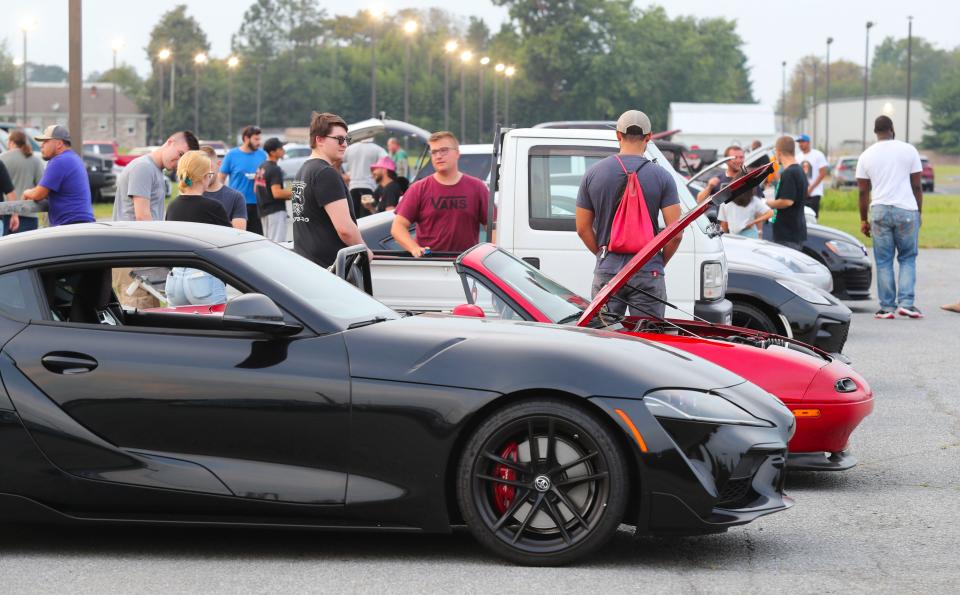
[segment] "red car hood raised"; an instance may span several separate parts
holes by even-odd
[[[587,326],[613,295],[621,289],[634,274],[638,271],[671,240],[713,205],[719,205],[728,202],[743,192],[749,192],[763,181],[772,167],[772,163],[768,163],[749,172],[738,178],[687,213],[663,230],[629,261],[627,265],[603,287],[578,320],[577,326]]]

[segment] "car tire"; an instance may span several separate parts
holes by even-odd
[[[457,479],[457,498],[462,515],[474,537],[494,553],[516,564],[540,566],[563,565],[585,557],[609,542],[622,521],[629,497],[629,474],[625,457],[611,431],[591,412],[563,401],[551,399],[532,399],[506,406],[482,422],[468,440],[458,466]]]
[[[780,334],[782,331],[775,323],[768,314],[759,308],[749,303],[733,300],[732,325],[775,334]]]

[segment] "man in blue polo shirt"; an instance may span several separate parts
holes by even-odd
[[[49,199],[49,226],[94,222],[95,218],[93,212],[88,176],[82,158],[71,150],[71,139],[69,131],[63,126],[53,125],[46,128],[43,134],[35,138],[41,145],[41,156],[48,164],[40,181],[36,187],[24,191],[22,199],[39,201],[45,198]]]
[[[263,235],[263,232],[258,211],[256,195],[254,189],[254,180],[255,174],[260,164],[267,159],[267,154],[260,148],[261,142],[261,129],[254,126],[248,126],[241,132],[242,144],[230,150],[223,159],[220,170],[219,180],[244,195],[247,212],[247,230]]]

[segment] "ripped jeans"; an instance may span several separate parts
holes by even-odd
[[[877,271],[876,275],[879,301],[882,310],[893,311],[899,306],[914,306],[914,290],[916,279],[916,259],[918,252],[919,212],[914,210],[908,210],[888,205],[872,205],[870,209],[870,225]],[[899,278],[895,281],[893,260],[895,255],[899,265]]]

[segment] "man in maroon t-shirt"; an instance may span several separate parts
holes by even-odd
[[[479,226],[487,224],[488,188],[481,180],[460,172],[458,167],[459,142],[451,132],[443,131],[432,134],[428,140],[434,174],[411,185],[402,198],[396,210],[391,232],[398,243],[415,257],[420,257],[429,249],[435,252],[461,252],[479,242]],[[409,234],[410,223],[417,223],[416,240]]]

